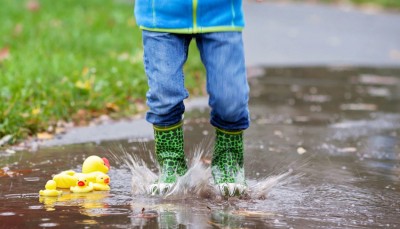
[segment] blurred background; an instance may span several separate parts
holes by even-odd
[[[144,97],[147,86],[142,64],[142,54],[141,35],[133,16],[133,0],[80,1],[74,0],[53,1],[49,0],[2,0],[0,11],[0,137],[12,143],[21,138],[36,136],[40,139],[46,139],[64,131],[65,127],[72,126],[88,125],[97,119],[129,117],[146,109]],[[400,8],[400,0],[311,0],[309,1],[244,1],[247,26],[244,35],[247,62],[248,66],[273,66],[380,65],[400,65],[400,40],[398,12]],[[192,96],[204,95],[204,71],[193,41],[189,59],[185,68],[187,86]]]

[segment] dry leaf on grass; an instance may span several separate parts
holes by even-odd
[[[38,1],[34,0],[29,0],[26,4],[26,8],[30,11],[32,12],[37,11],[40,9],[40,5]]]
[[[115,112],[118,112],[120,110],[119,106],[114,103],[110,102],[106,104],[106,106],[107,110]]]
[[[42,132],[37,134],[37,139],[42,140],[49,140],[54,138],[54,135],[51,134],[46,132]]]
[[[5,60],[9,58],[10,56],[10,51],[8,47],[3,47],[5,48],[0,49],[0,63]]]

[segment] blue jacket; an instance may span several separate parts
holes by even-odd
[[[226,31],[241,31],[244,26],[244,21],[242,7],[242,0],[135,0],[135,15],[137,24],[143,29],[153,31],[177,33],[184,33],[188,34],[195,33],[200,33]]]

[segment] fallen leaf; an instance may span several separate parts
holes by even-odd
[[[8,59],[10,56],[10,51],[8,47],[5,47],[1,49],[0,52],[0,63],[6,59]]]
[[[37,138],[40,140],[48,140],[53,139],[54,135],[51,134],[46,132],[42,132],[37,134]]]
[[[106,108],[111,111],[118,112],[120,110],[119,106],[114,103],[109,102],[109,103],[106,104]]]
[[[142,112],[146,110],[147,110],[147,106],[146,105],[143,101],[138,99],[138,100],[135,101],[135,105],[138,112]]]
[[[35,170],[31,169],[24,169],[10,170],[10,168],[6,167],[4,167],[0,169],[0,177],[6,177],[4,176],[11,177],[12,177],[24,175],[31,173]]]
[[[84,67],[82,71],[82,76],[86,76],[89,72],[89,68],[88,67]]]
[[[23,25],[19,23],[14,27],[14,33],[13,31],[14,36],[17,36],[21,34],[23,29]]]
[[[32,115],[36,115],[35,116],[41,113],[41,109],[39,108],[35,108],[31,111]]]
[[[66,129],[61,127],[56,127],[55,130],[55,134],[62,134],[66,133]]]
[[[84,81],[77,81],[75,84],[76,87],[83,90],[87,90],[89,91],[92,87],[90,80],[86,80]]]
[[[72,115],[72,118],[76,124],[76,125],[80,126],[84,126],[87,125],[88,122],[87,121],[88,117],[90,117],[90,113],[87,111],[83,109],[79,109],[76,113]]]
[[[39,10],[40,9],[40,5],[38,1],[34,0],[29,0],[26,5],[26,7],[29,11],[34,12]]]

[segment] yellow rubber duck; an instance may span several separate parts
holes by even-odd
[[[110,183],[110,179],[108,175],[104,174],[98,174],[97,178],[96,176],[96,181],[93,183],[92,184],[95,191],[106,191],[110,190],[110,186],[108,184]]]
[[[74,193],[85,193],[93,191],[93,186],[90,184],[89,186],[85,177],[79,177],[77,182],[75,186],[70,187],[70,191]]]
[[[76,185],[78,178],[76,172],[71,170],[67,170],[69,171],[64,171],[54,176],[53,179],[56,183],[56,186],[59,188],[69,188]]]
[[[82,173],[86,173],[84,174],[100,171],[98,172],[102,172],[106,174],[109,170],[110,168],[109,161],[105,158],[101,158],[97,156],[93,155],[85,159],[85,160],[83,163],[82,169]]]
[[[45,190],[40,190],[39,192],[40,196],[56,197],[62,194],[62,191],[56,190],[56,188],[57,186],[55,181],[51,180],[48,180],[45,186]]]
[[[110,167],[109,162],[106,158],[101,158],[97,156],[93,155],[85,159],[82,166],[82,173],[78,173],[72,170],[64,171],[54,176],[53,179],[56,183],[58,188],[69,188],[76,185],[78,177],[85,176],[88,183],[92,182],[95,183],[96,181],[96,177],[100,174],[104,174],[108,172]]]

